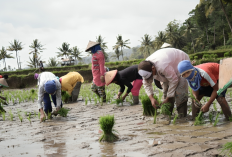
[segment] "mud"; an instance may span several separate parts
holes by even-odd
[[[227,142],[231,142],[232,138],[232,123],[223,120],[223,116],[221,117],[220,122],[216,127],[209,123],[201,126],[193,126],[194,121],[189,121],[190,117],[176,120],[176,125],[172,125],[172,121],[169,125],[159,124],[153,124],[153,117],[146,117],[142,116],[142,105],[131,106],[125,102],[123,107],[110,104],[104,104],[103,106],[90,104],[86,105],[84,101],[78,101],[77,103],[65,104],[64,107],[71,109],[67,117],[56,117],[43,123],[39,122],[38,116],[34,117],[32,114],[31,124],[24,114],[23,122],[21,123],[17,117],[10,121],[7,114],[4,122],[0,116],[0,148],[1,156],[5,157],[12,156],[26,156],[30,157],[34,156],[61,157],[69,156],[76,157],[145,157],[156,157],[163,156],[161,157],[188,156],[192,157],[199,156],[215,156],[219,155],[219,148]],[[102,132],[99,128],[98,121],[99,117],[107,114],[114,114],[116,123],[114,128],[119,134],[120,139],[114,143],[98,142]],[[17,114],[18,109],[29,112],[37,111],[37,105],[29,102],[4,107],[8,112],[10,109],[16,117]],[[160,144],[153,145],[154,141]]]

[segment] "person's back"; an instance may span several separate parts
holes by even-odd
[[[121,79],[125,79],[130,82],[132,82],[136,79],[139,78],[143,79],[142,78],[138,73],[138,65],[135,65],[131,66],[127,68],[120,71],[118,71],[119,76]]]
[[[49,80],[53,80],[57,79],[55,75],[53,73],[49,72],[41,72],[43,73],[39,74],[38,81],[38,85],[42,84],[48,81]]]

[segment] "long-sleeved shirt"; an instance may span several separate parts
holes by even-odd
[[[77,72],[69,72],[69,73],[61,77],[61,89],[68,92],[69,95],[71,95],[71,93],[76,85],[77,82],[82,82],[82,83],[84,82],[84,78]]]
[[[138,65],[133,65],[135,66],[131,66],[123,70],[117,72],[117,76],[116,74],[117,79],[117,83],[120,87],[119,93],[120,92],[124,92],[125,88],[126,85],[128,87],[127,92],[128,93],[130,93],[132,88],[133,88],[133,85],[130,83],[137,79],[142,79],[142,78],[138,73]]]
[[[167,94],[167,97],[174,97],[175,95],[175,91],[178,85],[180,78],[180,74],[178,71],[177,67],[179,62],[185,60],[190,60],[188,55],[184,52],[178,49],[172,48],[163,48],[165,49],[161,49],[155,52],[146,59],[146,60],[151,62],[155,67],[156,69],[156,75],[153,76],[153,78],[151,77],[148,79],[143,79],[143,84],[146,92],[148,96],[153,95],[153,90],[152,85],[153,79],[155,79],[162,82],[169,82],[169,86]]]
[[[56,99],[57,107],[60,107],[61,105],[61,85],[59,81],[53,73],[49,72],[44,72],[40,74],[38,78],[38,86],[39,84],[38,91],[38,109],[39,109],[43,108],[42,101],[43,103],[44,93],[46,93],[45,88],[45,84],[47,81],[54,80],[56,84]]]
[[[104,69],[105,61],[105,60],[103,52],[100,50],[96,52],[97,53],[92,54],[92,67],[93,81],[96,85],[97,86],[104,86],[105,84],[106,83],[102,83],[100,79],[101,76],[104,76],[105,72],[105,67]]]

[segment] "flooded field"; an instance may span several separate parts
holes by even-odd
[[[125,102],[123,106],[114,104],[106,103],[100,104],[93,101],[87,103],[80,97],[77,103],[71,103],[63,105],[70,110],[67,117],[55,117],[40,124],[38,116],[33,114],[37,112],[37,107],[36,102],[29,101],[18,104],[11,104],[3,107],[7,112],[12,111],[14,116],[12,121],[6,112],[5,122],[0,116],[0,153],[2,157],[15,156],[26,156],[30,157],[34,156],[61,157],[69,156],[76,157],[127,157],[145,157],[149,156],[160,157],[188,156],[192,157],[203,156],[218,156],[220,152],[219,150],[223,144],[232,141],[232,123],[223,120],[225,116],[221,115],[218,123],[215,128],[210,122],[206,120],[204,125],[194,126],[194,121],[191,121],[191,116],[181,119],[177,119],[175,126],[172,122],[168,125],[157,124],[153,124],[153,117],[147,117],[142,115],[143,111],[142,105],[130,106],[130,102]],[[99,117],[107,114],[114,115],[116,123],[114,129],[118,131],[119,140],[113,143],[101,142],[98,141],[102,133],[98,123]],[[17,115],[21,110],[23,119],[21,123]],[[31,124],[27,118],[31,112]],[[83,90],[88,86],[82,86]],[[82,92],[81,97],[84,97]]]

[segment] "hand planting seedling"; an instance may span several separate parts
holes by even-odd
[[[218,150],[220,150],[220,155],[221,155],[225,156],[223,155],[230,157],[232,156],[232,142],[226,142],[228,143],[224,144],[222,148]]]
[[[204,121],[203,116],[203,112],[201,110],[200,113],[198,115],[195,119],[194,125],[197,126],[195,125],[199,125],[203,124],[203,119]]]
[[[118,138],[119,137],[112,132],[116,132],[115,131],[113,128],[115,123],[114,116],[108,115],[100,117],[99,122],[101,130],[102,128],[103,134],[100,138],[99,141],[101,142],[102,140],[108,142],[113,142],[117,140]]]

